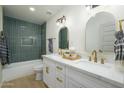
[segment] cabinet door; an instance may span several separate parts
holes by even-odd
[[[68,80],[68,88],[84,88],[86,87],[82,85],[78,82],[77,82],[74,80],[70,78]]]
[[[48,84],[49,86],[49,66],[47,64],[43,64],[43,80],[45,83],[45,85],[46,83],[49,88]]]
[[[110,88],[108,87],[112,88],[116,88],[119,86],[116,86],[108,82],[104,81],[103,80],[98,78],[99,77],[92,76],[85,72],[86,73],[82,72],[81,72],[73,68],[69,67],[68,68],[68,72],[66,76],[71,78],[75,81],[88,88]],[[72,82],[69,82],[69,84],[70,83]],[[70,84],[67,85],[69,86]],[[69,81],[69,79],[67,80]],[[78,87],[80,87],[79,85]]]
[[[0,6],[0,33],[3,29],[3,15],[2,6]]]
[[[55,85],[55,63],[52,61],[48,59],[43,59],[43,79],[45,83],[46,83],[48,87],[53,87],[54,89]]]

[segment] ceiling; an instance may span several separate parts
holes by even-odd
[[[4,5],[3,7],[4,11],[4,15],[7,16],[15,18],[22,20],[23,20],[34,23],[38,24],[42,24],[43,23],[53,16],[54,15],[65,6],[60,5],[62,6],[58,5]],[[29,7],[31,7],[35,8],[35,11],[31,11],[30,12]],[[53,13],[51,15],[47,12]]]

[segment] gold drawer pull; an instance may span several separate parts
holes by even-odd
[[[49,69],[50,68],[46,67],[46,73],[49,74]]]
[[[56,66],[57,69],[62,70],[64,69],[58,66]]]
[[[57,81],[60,81],[58,82],[63,83],[63,79],[62,81],[61,79],[57,77],[57,79],[56,77]]]

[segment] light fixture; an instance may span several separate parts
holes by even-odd
[[[89,10],[97,7],[101,5],[85,5],[86,9]]]
[[[60,24],[60,22],[56,21],[56,25],[59,26]]]
[[[29,11],[35,11],[35,8],[33,7],[28,8],[31,10]]]
[[[91,8],[92,10],[92,5],[86,5],[85,7],[87,8],[85,9],[89,11]]]
[[[66,17],[64,16],[60,17],[62,18],[57,19],[56,24],[59,25],[64,25],[66,21]]]

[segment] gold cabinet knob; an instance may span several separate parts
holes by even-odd
[[[58,66],[55,67],[59,70],[63,70],[64,69]]]
[[[63,83],[63,80],[62,80],[58,77],[55,79],[61,83]]]
[[[49,67],[46,67],[46,73],[49,74]]]

